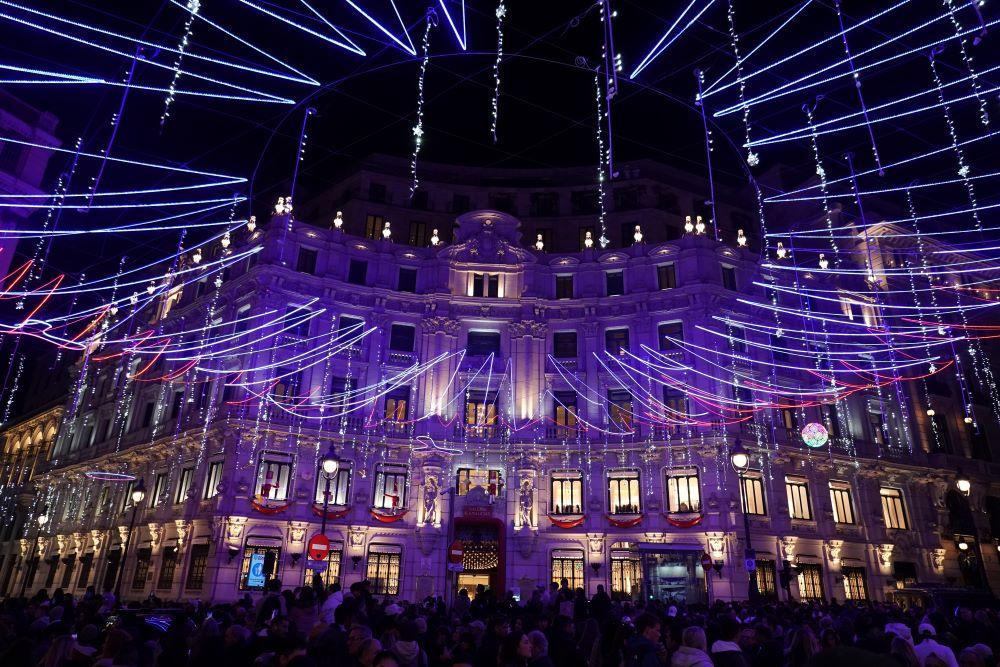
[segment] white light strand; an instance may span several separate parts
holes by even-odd
[[[968,52],[962,26],[956,14],[956,9],[952,0],[942,0],[948,12],[950,19],[955,30],[955,38],[959,45],[962,58],[971,80],[971,87],[979,104],[980,120],[984,126],[989,126],[989,115],[987,109],[987,102],[981,91],[978,79],[978,74],[975,70],[972,58]]]
[[[429,45],[431,29],[436,22],[436,13],[429,9],[427,15],[425,29],[422,41],[422,58],[417,85],[418,91],[416,115],[417,119],[412,131],[414,139],[414,147],[411,162],[411,177],[410,198],[412,198],[419,186],[419,179],[417,173],[417,164],[423,141],[424,90],[425,78],[429,62]]]
[[[599,240],[600,248],[606,248],[611,241],[607,238],[605,202],[605,143],[603,133],[603,116],[602,91],[600,81],[600,69],[595,71],[594,82],[595,86],[596,116],[595,134],[598,151],[597,190],[599,224],[601,234]]]
[[[733,0],[729,0],[727,10],[727,22],[733,51],[736,61],[736,68],[739,85],[739,99],[743,112],[743,121],[745,133],[745,145],[749,147],[746,159],[748,165],[752,167],[759,165],[759,156],[750,145],[750,122],[749,117],[750,109],[745,100],[745,89],[746,85],[742,73],[742,60],[739,49],[739,40],[735,27]]]
[[[498,108],[501,82],[500,77],[500,67],[503,55],[504,22],[507,12],[507,8],[504,0],[499,0],[496,10],[497,44],[497,48],[496,59],[493,66],[494,84],[494,91],[492,101],[491,136],[495,144],[498,140],[497,132],[498,124]]]
[[[181,65],[193,31],[193,23],[200,9],[201,4],[200,0],[188,0],[186,4],[188,16],[185,22],[183,34],[179,43],[173,69],[173,76],[165,100],[164,110],[159,120],[162,129],[170,115],[170,108],[175,98],[177,87],[181,74]]]

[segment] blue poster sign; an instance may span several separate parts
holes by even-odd
[[[247,577],[247,586],[251,588],[263,588],[265,584],[264,562],[265,558],[264,554],[252,554],[251,556],[249,569]]]

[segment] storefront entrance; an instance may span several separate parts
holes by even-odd
[[[693,549],[667,549],[652,545],[640,548],[643,571],[642,588],[646,599],[690,604],[707,602],[704,574],[700,565],[701,550]]]
[[[494,519],[474,520],[460,517],[455,523],[455,539],[461,541],[463,549],[463,569],[455,578],[455,594],[463,588],[468,591],[470,598],[475,598],[477,586],[482,585],[500,598],[504,592],[504,566],[502,536],[502,525]]]

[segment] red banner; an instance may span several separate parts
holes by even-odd
[[[610,524],[615,527],[626,528],[634,527],[640,524],[643,517],[640,515],[633,518],[627,519],[615,519],[609,516],[607,518]]]
[[[407,514],[409,510],[404,510],[400,512],[392,514],[386,514],[380,513],[373,509],[370,512],[372,517],[381,522],[386,523],[392,523],[400,521]]]
[[[350,512],[350,508],[345,508],[341,510],[326,510],[326,518],[329,520],[335,520],[343,518]],[[322,518],[324,513],[321,507],[314,505],[312,507],[312,512],[317,516]]]
[[[255,499],[250,499],[251,508],[256,511],[265,514],[272,515],[281,513],[290,507],[292,503],[291,501],[282,505],[270,505],[260,502]]]
[[[557,527],[564,529],[572,529],[578,527],[583,524],[585,520],[585,516],[580,516],[576,518],[564,520],[556,519],[549,515],[550,522]]]
[[[688,519],[681,519],[672,517],[668,515],[664,515],[667,520],[672,526],[680,528],[690,528],[698,525],[702,522],[703,516],[701,515]]]

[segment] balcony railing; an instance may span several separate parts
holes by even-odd
[[[454,437],[463,438],[470,440],[493,440],[498,439],[506,435],[507,431],[506,427],[498,424],[489,425],[485,424],[467,424],[459,422],[455,424]]]

